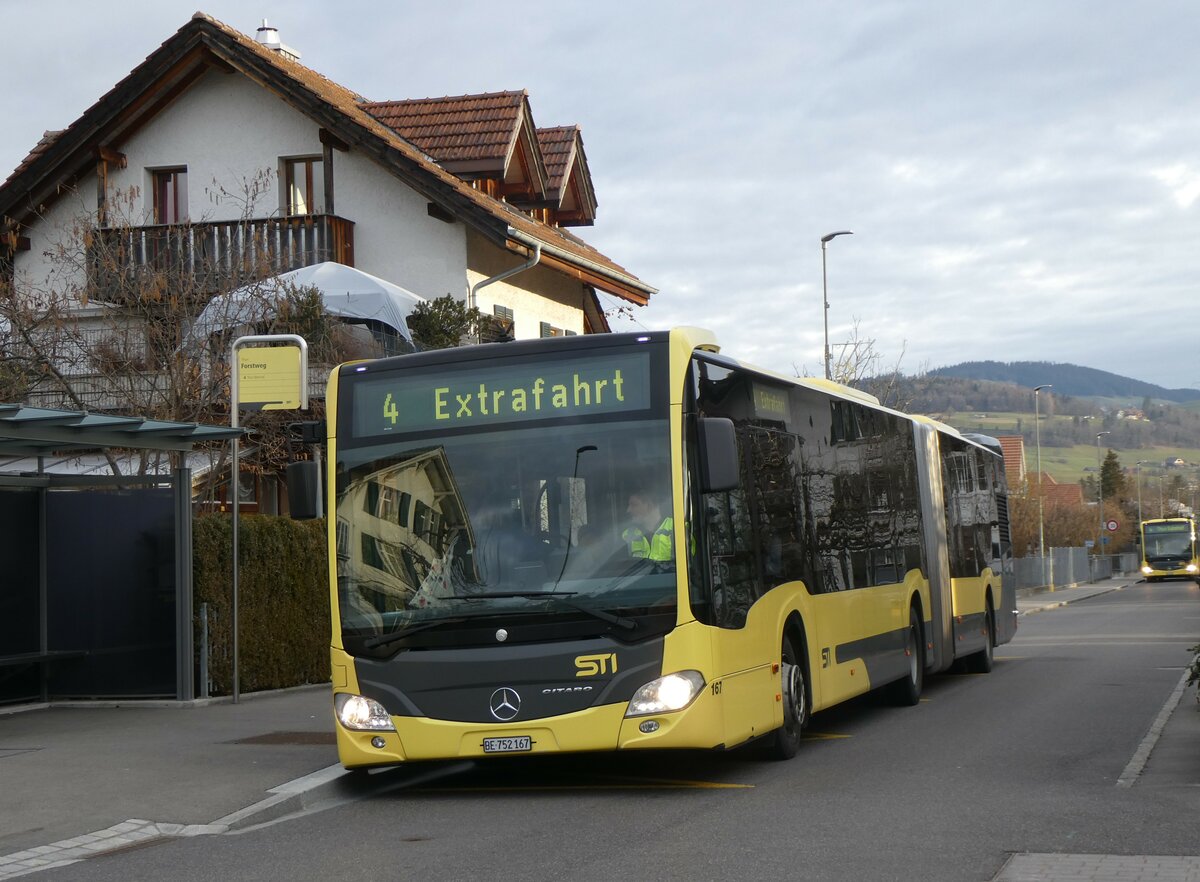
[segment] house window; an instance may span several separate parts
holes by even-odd
[[[496,304],[493,308],[493,315],[485,318],[480,327],[480,342],[498,342],[514,339],[514,314],[511,308]]]
[[[285,208],[287,215],[324,214],[325,197],[323,163],[321,157],[306,157],[302,158],[284,160],[284,168],[286,203]]]
[[[157,169],[151,172],[154,200],[153,209],[154,223],[159,224],[172,224],[183,223],[188,221],[187,168]]]

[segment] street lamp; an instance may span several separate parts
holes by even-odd
[[[1098,556],[1102,549],[1102,541],[1104,525],[1103,495],[1102,476],[1102,465],[1100,455],[1100,446],[1099,439],[1112,433],[1108,431],[1103,431],[1096,434],[1097,478],[1097,482],[1099,506],[1099,527],[1097,539],[1097,548],[1096,552]]]
[[[852,235],[852,231],[844,230],[827,234],[821,237],[823,296],[824,342],[824,354],[825,378],[831,381],[831,356],[829,344],[828,317],[829,304],[827,290],[826,253],[826,246],[829,241],[839,236]]]
[[[1038,488],[1039,534],[1039,555],[1042,561],[1043,571],[1045,563],[1044,538],[1043,499],[1042,484],[1042,470],[1040,454],[1040,423],[1039,394],[1041,390],[1052,388],[1052,384],[1043,384],[1034,387],[1035,401],[1035,435]]]
[[[1134,463],[1137,468],[1138,466],[1138,529],[1141,530],[1141,467],[1151,460],[1138,460],[1138,462]]]

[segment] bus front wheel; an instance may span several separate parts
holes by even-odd
[[[768,737],[768,754],[772,759],[784,760],[792,758],[798,751],[803,729],[807,726],[809,713],[808,683],[800,652],[790,636],[784,636],[781,654],[781,697],[783,705],[783,725]]]

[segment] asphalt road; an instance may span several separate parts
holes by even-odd
[[[1200,725],[1181,735],[1174,718],[1198,712],[1189,690],[1146,765],[1131,764],[1180,680],[1191,646],[1200,641],[1200,589],[1183,582],[1134,586],[1022,619],[1016,641],[998,649],[996,667],[989,675],[946,675],[926,680],[926,699],[914,708],[893,708],[869,697],[816,716],[805,748],[789,763],[766,762],[748,753],[580,757],[548,761],[520,760],[411,768],[376,776],[382,790],[369,798],[327,806],[236,834],[166,840],[38,874],[40,880],[217,879],[506,879],[541,880],[785,878],[795,880],[992,880],[1013,853],[1151,855],[1200,855],[1200,755]]]

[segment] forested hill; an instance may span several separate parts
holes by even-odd
[[[1149,398],[1177,402],[1200,400],[1200,389],[1171,389],[1096,369],[1071,364],[1044,362],[1014,362],[978,361],[929,370],[928,375],[1011,383],[1027,388],[1045,384],[1053,385],[1055,395],[1119,398]]]

